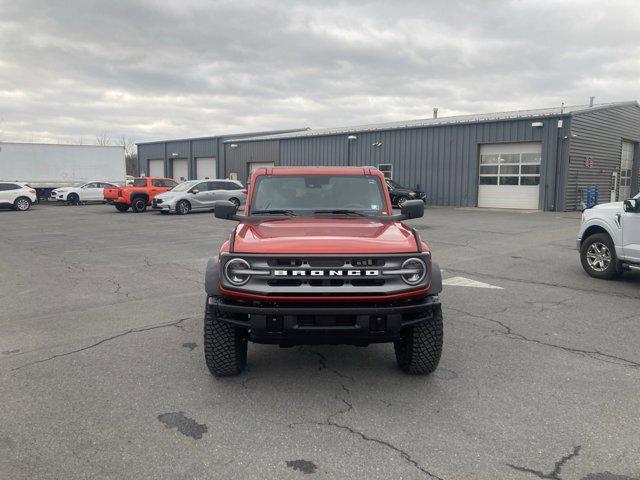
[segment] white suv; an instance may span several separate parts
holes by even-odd
[[[36,190],[23,183],[13,182],[0,182],[0,206],[13,208],[18,211],[27,211],[37,199]]]
[[[590,275],[595,278],[610,279],[626,270],[640,270],[640,193],[632,199],[621,202],[610,203],[598,205],[583,212],[582,223],[578,236],[577,243],[583,268]]]

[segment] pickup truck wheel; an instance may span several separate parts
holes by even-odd
[[[132,211],[136,213],[140,213],[145,211],[147,206],[147,202],[145,198],[141,197],[137,197],[132,200]]]
[[[618,275],[617,260],[615,251],[615,247],[610,237],[604,233],[600,233],[589,236],[583,243],[580,250],[581,262],[584,270],[592,277],[602,279],[611,279]]]
[[[129,205],[123,204],[115,204],[116,209],[120,212],[125,212],[129,209]]]
[[[232,326],[218,319],[215,310],[205,305],[204,330],[204,349],[206,365],[211,373],[216,376],[230,376],[239,374],[245,369],[247,358],[247,332],[243,329]]]
[[[185,215],[189,213],[191,209],[191,206],[189,202],[185,200],[180,200],[176,205],[175,209],[177,214],[181,215]]]
[[[435,306],[433,309],[433,315],[432,319],[404,329],[401,333],[401,339],[394,343],[395,352],[398,365],[405,373],[420,375],[432,373],[437,368],[441,355],[443,343],[443,319],[441,306]]]

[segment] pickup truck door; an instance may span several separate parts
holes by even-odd
[[[623,253],[626,259],[630,261],[640,263],[640,211],[634,212],[621,212],[622,240]]]

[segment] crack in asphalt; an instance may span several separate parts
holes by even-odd
[[[443,480],[442,478],[434,474],[418,463],[408,452],[385,440],[370,436],[350,426],[333,421],[335,417],[349,413],[354,409],[353,404],[348,401],[343,397],[336,395],[335,399],[343,403],[346,407],[329,414],[323,422],[295,422],[288,425],[291,429],[298,425],[307,425],[326,426],[346,431],[361,438],[362,440],[378,444],[391,450],[399,454],[404,460],[429,478],[435,480]],[[341,379],[346,379],[354,382],[354,378],[349,376],[336,369],[328,367],[327,363],[327,359],[322,353],[312,350],[306,350],[310,353],[316,356],[319,361],[319,371],[325,370],[335,375]],[[342,390],[348,394],[352,394],[350,390],[341,380],[339,384]]]
[[[320,364],[319,371],[323,370],[327,370],[333,373],[341,378],[351,380],[349,381],[354,381],[354,378],[340,372],[336,369],[330,368],[327,365],[327,359],[324,355],[319,352],[311,350],[308,350],[309,353],[317,356]]]
[[[46,362],[58,358],[82,352],[88,350],[115,339],[134,333],[138,333],[168,327],[181,327],[181,323],[187,320],[196,317],[186,317],[172,322],[166,323],[131,329],[125,331],[109,337],[101,339],[99,341],[81,348],[59,354],[56,354],[46,358],[27,363],[11,369],[11,371],[15,371],[38,364]]]
[[[546,346],[577,354],[608,363],[631,368],[640,368],[640,362],[614,355],[605,353],[598,350],[590,350],[560,345],[530,338],[518,333],[513,332],[511,327],[500,321],[483,315],[475,314],[451,307],[447,307],[447,309],[475,318],[481,319],[495,324],[501,327],[501,330],[490,329],[494,334],[501,335],[508,338]],[[509,307],[499,311],[492,314],[504,313]]]
[[[409,464],[429,478],[435,480],[443,480],[443,478],[436,475],[428,470],[415,460],[414,460],[409,452],[385,440],[370,436],[350,426],[334,421],[334,417],[348,413],[354,409],[353,405],[342,397],[335,397],[339,400],[347,407],[338,410],[331,414],[322,422],[298,422],[289,424],[289,428],[293,429],[297,425],[307,425],[326,426],[339,429],[347,432],[359,437],[365,441],[374,443],[387,448],[397,453]]]
[[[616,297],[636,300],[640,299],[640,295],[630,295],[622,293],[614,292],[594,290],[550,282],[545,282],[537,280],[530,280],[504,276],[492,274],[459,270],[450,268],[446,268],[446,271],[456,273],[482,277],[490,279],[503,280],[518,283],[538,285],[558,288],[562,288],[581,293],[587,293],[595,295],[603,295],[609,297]]]
[[[555,464],[554,468],[550,473],[545,473],[541,471],[519,466],[508,464],[506,465],[511,468],[518,471],[532,474],[542,479],[555,480],[563,480],[560,476],[561,470],[566,463],[573,458],[578,456],[582,446],[574,446],[573,451],[569,454],[564,456],[559,460]]]

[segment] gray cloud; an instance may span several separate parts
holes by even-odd
[[[125,134],[141,140],[305,126],[319,127],[427,117],[435,105],[443,115],[583,103],[595,94],[599,102],[640,98],[640,7],[636,0],[614,2],[576,1],[435,1],[271,2],[182,0],[160,3],[152,0],[115,2],[0,0],[0,130],[3,140],[35,141],[92,142],[98,133],[107,132],[114,138]]]

